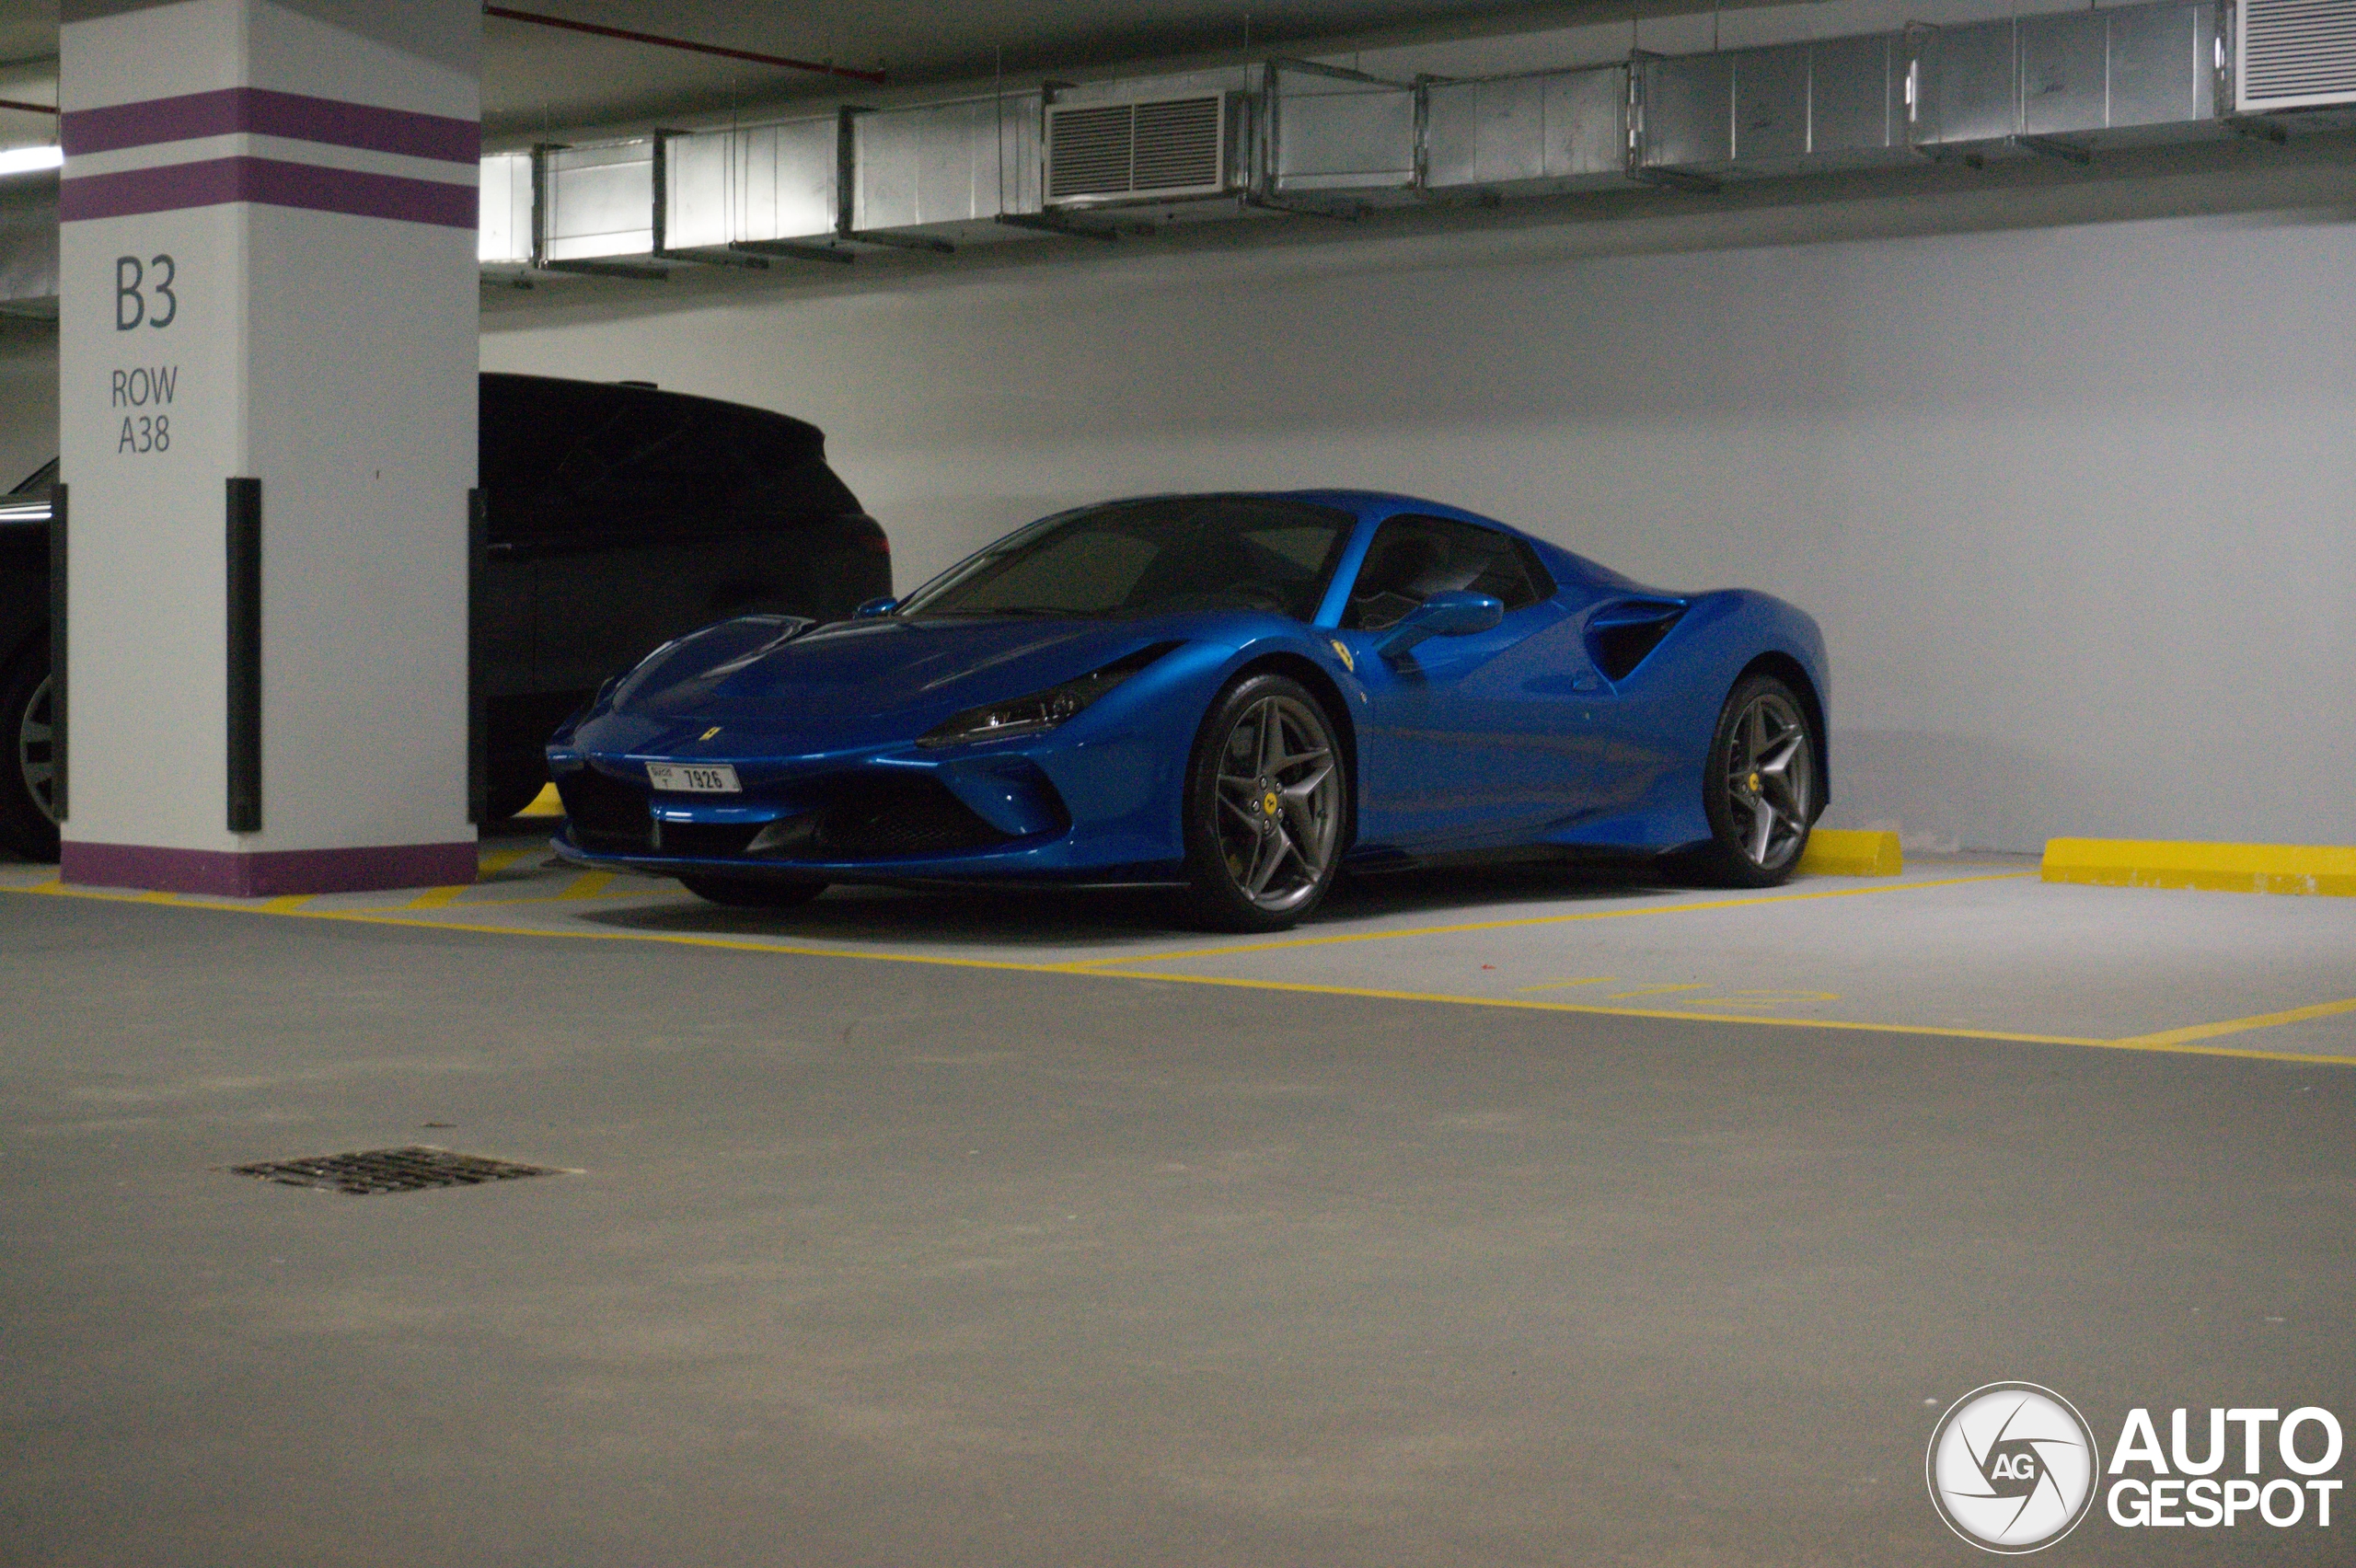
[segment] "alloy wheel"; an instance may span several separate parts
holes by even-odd
[[[52,678],[44,677],[37,686],[19,721],[15,756],[28,794],[44,819],[53,825],[58,823],[55,806],[54,740]]]
[[[1239,713],[1222,746],[1216,785],[1218,847],[1237,890],[1255,907],[1271,914],[1284,914],[1311,900],[1322,884],[1339,841],[1344,813],[1343,780],[1326,721],[1312,706],[1288,696],[1271,694]]]
[[[1725,795],[1741,854],[1761,871],[1777,871],[1796,857],[1807,836],[1813,803],[1813,755],[1806,722],[1794,702],[1781,691],[1770,689],[1755,695],[1736,720],[1727,749]]]

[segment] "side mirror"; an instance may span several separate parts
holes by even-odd
[[[854,613],[855,618],[870,618],[889,615],[896,608],[900,601],[889,595],[872,599],[858,605]]]
[[[1436,592],[1394,625],[1377,651],[1385,659],[1395,659],[1433,636],[1461,636],[1487,631],[1500,625],[1505,613],[1502,601],[1495,596],[1464,591]]]

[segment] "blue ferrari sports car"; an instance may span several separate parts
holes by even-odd
[[[1376,870],[1461,857],[1673,855],[1736,885],[1768,886],[1788,876],[1827,798],[1826,659],[1819,628],[1805,612],[1755,591],[1664,594],[1485,517],[1396,494],[1322,490],[1156,496],[1083,507],[1023,527],[898,601],[873,601],[848,622],[747,615],[660,647],[557,732],[547,752],[569,819],[556,847],[579,863],[669,875],[720,904],[780,906],[808,899],[831,882],[1164,883],[1183,886],[1197,920],[1228,930],[1281,929],[1314,909],[1343,866]]]

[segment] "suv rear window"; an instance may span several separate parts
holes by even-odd
[[[485,375],[481,387],[481,474],[493,540],[544,542],[578,538],[606,541],[687,539],[806,517],[856,513],[859,502],[823,460],[823,435],[814,428],[764,410],[646,389],[532,377]]]

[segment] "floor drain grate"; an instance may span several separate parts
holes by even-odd
[[[344,1153],[318,1158],[250,1163],[231,1168],[233,1172],[294,1186],[364,1195],[468,1185],[555,1173],[552,1169],[460,1154],[432,1147],[410,1147],[392,1149]]]

